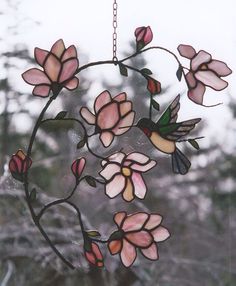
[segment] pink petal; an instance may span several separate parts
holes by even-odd
[[[114,101],[121,102],[126,100],[127,96],[128,95],[124,92],[123,92],[119,94],[113,98]]]
[[[116,125],[119,120],[119,116],[118,105],[116,102],[113,102],[102,108],[100,110],[97,116],[97,125],[102,129],[109,129],[113,128]]]
[[[98,96],[95,101],[94,105],[94,109],[95,113],[99,113],[98,112],[101,108],[102,107],[108,103],[111,102],[112,98],[111,100],[111,96],[109,92],[109,91],[106,90],[104,91],[99,95]]]
[[[198,82],[196,88],[192,89],[191,88],[188,92],[188,96],[190,99],[191,100],[197,104],[198,104],[202,105],[203,101],[203,96],[205,92],[205,87],[202,83]]]
[[[156,165],[156,161],[152,160],[150,162],[144,165],[137,164],[133,164],[129,167],[133,170],[135,170],[141,172],[146,172],[151,169]]]
[[[87,261],[95,265],[96,263],[96,259],[94,254],[90,252],[85,252],[86,259],[89,260]]]
[[[137,27],[135,31],[136,41],[140,41],[142,39],[145,32],[145,27],[138,27],[138,29]]]
[[[108,247],[111,254],[114,255],[120,252],[122,248],[122,242],[119,240],[112,240],[114,241],[110,241],[108,244]]]
[[[47,97],[49,94],[50,90],[50,86],[46,85],[38,85],[40,86],[35,86],[35,88],[34,88],[32,93],[34,94],[32,95],[43,97]]]
[[[121,152],[117,152],[108,157],[108,160],[111,162],[116,162],[120,164],[121,164],[121,163],[123,160],[125,156],[125,154]]]
[[[138,163],[144,164],[148,162],[150,160],[149,157],[141,153],[135,152],[133,152],[129,154],[128,155],[126,158],[128,160],[134,161]]]
[[[104,133],[103,131],[100,135],[100,137],[99,137],[104,147],[106,147],[106,148],[110,146],[112,143],[114,139],[114,136],[112,132],[106,131]]]
[[[195,49],[192,46],[188,45],[184,45],[182,44],[177,47],[179,48],[177,48],[181,56],[185,57],[189,59],[192,59],[196,53]]]
[[[170,235],[169,231],[165,228],[161,226],[157,227],[154,231],[153,229],[152,234],[153,236],[155,241],[158,242],[166,240]]]
[[[216,60],[212,60],[208,65],[207,63],[208,68],[213,71],[217,73],[220,76],[226,76],[232,73],[232,71],[227,65],[227,64],[221,61]]]
[[[128,131],[131,127],[129,127],[130,126],[132,126],[134,121],[135,113],[135,112],[131,111],[133,112],[131,112],[122,119],[119,122],[116,126],[116,127],[112,129],[113,133],[118,136],[122,134],[123,134]],[[125,127],[126,127],[127,125],[128,127],[126,128],[122,128]]]
[[[34,56],[37,62],[40,66],[44,66],[43,65],[46,58],[49,53],[48,51],[41,49],[36,47],[34,51]]]
[[[159,257],[158,252],[157,246],[155,242],[151,244],[151,246],[145,249],[142,249],[140,250],[143,255],[148,259],[153,260],[158,260]]]
[[[144,37],[144,41],[146,45],[147,44],[151,42],[153,38],[153,34],[151,29],[149,25],[146,29]]]
[[[145,223],[148,218],[148,214],[141,212],[127,216],[122,227],[123,230],[127,232],[128,231],[137,231],[141,229]]]
[[[157,214],[150,214],[150,216],[146,224],[145,225],[145,229],[152,230],[150,229],[156,228],[159,224],[160,226],[160,224],[162,220],[162,216],[161,216]]]
[[[218,91],[221,90],[225,89],[228,85],[228,83],[217,76],[214,72],[210,71],[206,70],[208,71],[199,71],[195,73],[195,77],[205,85],[206,85]]]
[[[82,107],[80,110],[80,114],[81,116],[88,124],[93,125],[95,124],[95,119],[96,121],[94,114],[91,113],[87,107]]]
[[[92,250],[95,255],[95,256],[98,260],[102,260],[103,258],[102,254],[97,244],[93,242],[92,245]]]
[[[22,76],[26,83],[33,85],[44,84],[49,84],[51,83],[48,78],[43,71],[40,70],[35,68],[32,68],[23,73]]]
[[[129,267],[133,264],[135,260],[137,255],[135,247],[129,243],[129,242],[124,239],[123,241],[123,245],[120,256],[122,262],[125,267]]]
[[[125,186],[125,179],[123,175],[119,174],[117,175],[116,175],[112,181],[107,184],[106,183],[106,188],[105,192],[110,198],[114,198],[116,196],[122,191]]]
[[[138,247],[145,248],[149,246],[153,243],[153,237],[146,231],[137,231],[139,232],[134,232],[125,234],[125,238],[130,242],[133,244]]]
[[[62,69],[59,80],[60,83],[65,81],[69,79],[73,76],[74,76],[75,73],[78,67],[78,60],[76,59],[71,59],[73,60],[69,60],[63,63],[62,68]]]
[[[69,90],[73,90],[77,88],[79,84],[79,79],[76,77],[73,78],[65,83],[64,86],[66,88]]]
[[[132,182],[133,180],[134,188],[134,192],[137,197],[141,199],[145,199],[144,198],[146,194],[147,189],[142,177],[141,174],[137,173],[138,172],[133,172],[132,176],[131,177]]]
[[[54,82],[57,82],[58,80],[58,76],[60,72],[61,68],[61,64],[59,60],[52,54],[50,54],[47,59],[44,65],[44,69],[49,78]]]
[[[121,169],[122,168],[118,165],[113,163],[108,163],[110,164],[107,164],[105,168],[99,173],[101,177],[102,176],[105,180],[110,180],[115,174],[120,173]]]
[[[198,69],[202,64],[207,63],[212,59],[211,55],[208,53],[202,50],[198,52],[196,56],[192,59],[191,64],[191,69],[194,71]]]
[[[62,39],[61,39],[57,41],[53,44],[53,45],[51,49],[51,52],[59,58],[60,58],[65,49],[65,47],[64,43]]]
[[[122,102],[119,106],[120,113],[122,117],[131,111],[132,107],[132,102],[130,101],[124,101],[126,102]]]
[[[188,86],[188,87],[193,88],[195,88],[197,84],[197,82],[192,72],[188,72],[186,75],[186,79]]]
[[[62,57],[61,60],[63,62],[68,59],[73,58],[77,58],[77,53],[76,49],[74,45],[71,45],[71,46],[67,48]]]
[[[115,214],[114,217],[114,221],[117,225],[119,228],[121,225],[121,224],[126,216],[127,216],[126,212],[119,212]]]

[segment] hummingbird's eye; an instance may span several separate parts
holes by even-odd
[[[151,135],[151,131],[147,128],[142,128],[143,133],[144,132],[146,136],[150,137]]]

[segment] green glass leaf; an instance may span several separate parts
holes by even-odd
[[[67,111],[63,111],[59,112],[56,116],[55,119],[59,120],[62,119],[67,115]]]
[[[182,76],[183,72],[183,70],[182,66],[179,66],[178,71],[177,69],[176,75],[179,81],[181,81]]]
[[[96,186],[96,180],[91,176],[86,176],[85,179],[86,181],[90,186],[95,188]]]
[[[188,141],[191,145],[191,146],[197,150],[201,149],[200,148],[200,147],[197,141],[193,139],[189,139]]]
[[[142,70],[141,68],[141,73],[145,75],[152,75],[152,71],[151,70],[147,68],[143,68]]]
[[[101,235],[98,231],[94,230],[88,230],[90,231],[86,231],[86,232],[89,237],[100,237]]]
[[[156,109],[158,112],[160,110],[160,106],[159,103],[158,103],[154,100],[151,101],[151,102],[154,109]]]
[[[121,75],[127,77],[128,75],[128,71],[126,67],[122,64],[119,64],[119,68],[120,72]]]
[[[84,140],[83,138],[77,145],[77,149],[79,149],[83,147],[84,147],[84,146],[86,142],[85,138]]]
[[[33,188],[30,193],[30,196],[29,197],[31,202],[34,202],[36,200],[37,196],[37,192],[35,188]]]

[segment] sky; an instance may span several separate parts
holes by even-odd
[[[196,1],[190,0],[167,0],[163,1],[153,0],[142,1],[138,0],[117,0],[118,4],[118,58],[122,58],[122,54],[128,51],[130,41],[134,39],[134,31],[137,27],[150,25],[153,31],[154,37],[152,44],[163,46],[177,53],[176,47],[181,43],[193,45],[196,50],[203,49],[211,53],[214,58],[227,62],[232,70],[236,70],[236,60],[235,53],[236,49],[235,16],[236,0],[200,0]],[[112,0],[68,0],[64,1],[54,0],[43,0],[37,1],[23,0],[18,2],[17,10],[14,12],[1,1],[0,10],[4,12],[0,29],[7,27],[6,23],[13,25],[17,24],[18,35],[9,35],[7,31],[1,32],[6,35],[2,49],[17,43],[25,43],[33,53],[35,45],[48,50],[58,38],[63,38],[67,46],[73,44],[77,45],[79,54],[87,53],[88,57],[79,59],[81,65],[91,61],[112,59]],[[211,104],[222,102],[223,106],[207,109],[195,105],[190,102],[185,103],[185,111],[193,116],[206,118],[207,124],[212,133],[217,132],[220,125],[221,134],[227,131],[231,116],[226,107],[230,97],[236,99],[236,76],[234,72],[228,79],[229,87],[226,91],[218,92],[210,90],[205,94],[205,104]],[[153,69],[161,69],[167,79],[170,73],[174,73],[168,59],[165,55],[155,52],[146,55]],[[110,72],[100,70],[91,71],[91,76],[96,82],[98,78],[104,79],[108,77],[114,84],[118,83],[116,75],[112,76]],[[220,136],[219,140],[225,141],[224,136]],[[31,91],[30,87],[25,87],[27,91]]]

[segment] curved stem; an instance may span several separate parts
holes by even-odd
[[[43,123],[51,121],[57,121],[61,120],[64,121],[74,121],[78,123],[79,123],[83,130],[84,134],[84,138],[86,146],[89,152],[94,156],[99,159],[103,160],[106,158],[99,155],[92,151],[92,150],[89,145],[88,140],[88,138],[90,138],[95,135],[97,135],[94,133],[90,135],[88,135],[86,129],[81,121],[75,118],[63,118],[59,119],[55,118],[48,118],[50,119],[46,119],[40,122]]]

